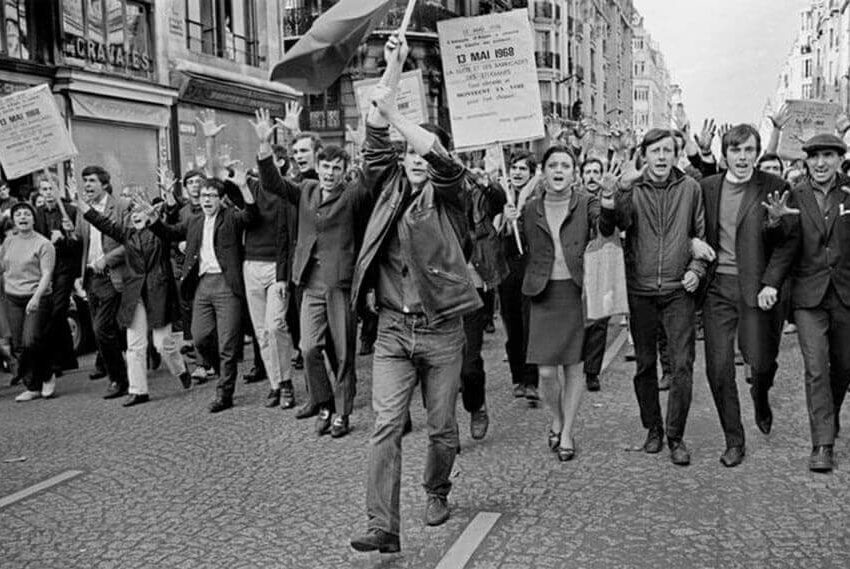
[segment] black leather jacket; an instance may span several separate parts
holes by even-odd
[[[394,223],[396,223],[403,254],[410,268],[426,316],[430,324],[434,325],[476,310],[483,304],[473,285],[461,244],[468,234],[466,210],[469,197],[467,187],[464,183],[464,167],[437,147],[425,156],[430,166],[430,180],[418,194],[412,196],[410,184],[389,137],[388,129],[367,125],[364,147],[364,184],[375,189],[376,201],[364,235],[363,242],[355,267],[351,298],[355,308],[362,306],[365,291],[374,287],[378,256]]]

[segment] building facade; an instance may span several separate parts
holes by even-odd
[[[633,64],[632,70],[633,86],[633,121],[632,126],[638,138],[653,128],[669,128],[672,124],[674,95],[681,99],[681,89],[672,85],[670,74],[660,47],[645,27],[643,17],[635,11],[633,17],[633,42],[632,46]]]

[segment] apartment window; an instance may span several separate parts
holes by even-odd
[[[644,48],[644,40],[642,37],[638,37],[633,39],[633,49],[636,50],[643,50]]]
[[[191,50],[241,63],[255,66],[259,65],[258,44],[256,29],[256,11],[255,0],[186,0],[187,48]]]
[[[153,80],[154,64],[153,38],[150,26],[150,8],[149,3],[129,0],[64,0],[62,7],[63,53],[66,62],[91,69],[135,76]]]
[[[550,44],[550,40],[551,36],[549,31],[539,30],[535,32],[535,51],[544,52],[551,51]]]
[[[341,114],[340,115],[341,101],[341,91],[339,81],[336,81],[332,86],[323,93],[316,95],[307,95],[307,109],[308,130],[321,131],[342,129]]]
[[[634,75],[637,76],[641,76],[645,74],[645,62],[643,61],[635,61],[634,64]]]
[[[648,101],[649,97],[649,89],[646,87],[637,87],[634,91],[634,101]]]
[[[590,51],[590,75],[591,73],[590,81],[592,85],[596,85],[596,54],[595,49],[591,48]]]
[[[803,63],[803,76],[804,78],[808,78],[812,76],[812,63],[811,59],[806,59]]]
[[[808,84],[802,86],[802,98],[805,99],[812,99],[812,85]]]
[[[20,59],[29,59],[30,55],[28,43],[27,28],[26,0],[4,0],[4,6],[5,26],[0,29],[0,53],[8,57]]]

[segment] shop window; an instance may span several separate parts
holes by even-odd
[[[8,57],[20,59],[29,59],[30,55],[27,33],[27,25],[26,0],[3,0],[5,24],[0,32],[0,51],[4,55]]]
[[[67,63],[80,65],[88,69],[133,76],[150,80],[154,80],[154,57],[150,24],[150,5],[146,2],[127,0],[64,0],[62,19],[64,42],[64,58]]]
[[[186,42],[189,50],[206,54],[253,66],[259,66],[258,42],[256,30],[256,11],[255,0],[186,0]]]
[[[307,95],[307,130],[321,131],[328,130],[342,130],[340,85],[338,80],[327,90],[323,93],[316,95]]]

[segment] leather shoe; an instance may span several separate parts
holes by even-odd
[[[514,398],[525,398],[526,388],[524,384],[514,384],[512,391]]]
[[[246,384],[256,383],[267,379],[267,377],[259,372],[255,366],[248,372],[243,375],[243,379]]]
[[[127,387],[120,386],[114,382],[109,384],[110,385],[106,393],[104,394],[103,399],[113,399],[121,397],[127,394]]]
[[[660,428],[648,429],[647,437],[643,447],[643,452],[650,454],[655,454],[661,451],[663,444],[663,432]]]
[[[210,413],[217,413],[233,407],[232,399],[218,398],[212,402],[208,408]]]
[[[485,404],[482,405],[480,409],[471,413],[470,426],[470,430],[472,438],[478,440],[483,439],[486,435],[489,425],[489,419]]]
[[[772,412],[769,403],[767,391],[759,389],[754,385],[749,389],[753,400],[756,425],[763,434],[769,434],[772,426]]]
[[[378,551],[381,553],[396,553],[400,551],[399,536],[391,534],[379,529],[369,529],[365,534],[352,538],[350,542],[352,548],[361,552]]]
[[[107,375],[106,371],[97,369],[95,371],[90,374],[89,375],[89,379],[92,380],[98,380],[103,378]]]
[[[189,389],[191,386],[192,380],[191,376],[187,370],[180,374],[179,381],[184,389]]]
[[[597,374],[588,374],[586,377],[587,390],[591,392],[597,392],[601,390],[601,385]]]
[[[745,450],[743,446],[733,446],[726,449],[719,461],[726,467],[734,467],[742,463],[745,455]]]
[[[281,390],[280,388],[274,389],[270,391],[267,397],[268,400],[265,405],[267,408],[271,408],[276,407],[280,404],[281,394]]]
[[[299,408],[295,414],[295,419],[304,419],[316,416],[319,412],[319,407],[315,405],[308,401]]]
[[[438,526],[444,523],[449,517],[449,510],[447,504],[447,500],[445,497],[434,495],[429,495],[426,507],[426,512],[425,516],[427,525],[432,526]]]
[[[349,417],[346,415],[338,415],[333,418],[330,429],[330,434],[332,438],[340,438],[346,435],[350,432],[349,421]]]
[[[833,445],[819,445],[813,447],[809,462],[809,470],[816,472],[828,472],[832,470],[834,466],[833,457]]]
[[[288,386],[284,384],[281,388],[281,398],[280,407],[283,409],[289,409],[294,408],[296,404],[293,387],[289,384]]]
[[[316,434],[320,436],[328,433],[330,429],[331,425],[331,411],[326,408],[321,408],[317,416],[315,424],[315,430]]]
[[[672,443],[668,441],[670,448],[670,459],[673,464],[681,466],[685,466],[690,464],[690,455],[688,449],[683,441],[676,441]]]
[[[130,394],[129,396],[122,405],[124,407],[129,407],[148,402],[149,400],[149,394]]]

